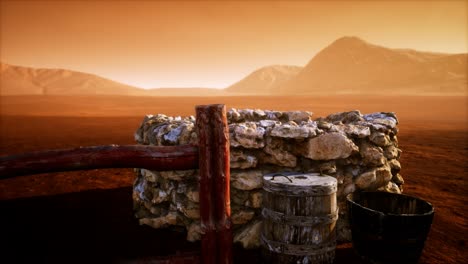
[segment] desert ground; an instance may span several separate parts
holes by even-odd
[[[386,96],[339,95],[334,96],[240,97],[134,97],[112,96],[18,96],[0,97],[0,156],[39,150],[110,144],[134,144],[133,134],[145,114],[194,115],[195,104],[224,103],[229,108],[256,108],[282,110],[305,110],[313,112],[315,117],[325,116],[332,113],[357,109],[364,113],[380,111],[396,113],[400,120],[398,139],[403,153],[401,158],[402,174],[405,180],[404,193],[417,196],[430,202],[435,206],[435,218],[420,263],[467,263],[466,242],[468,235],[467,209],[468,135],[468,97],[443,96]],[[18,177],[0,181],[0,210],[2,216],[0,222],[0,262],[5,263],[33,262],[42,263],[98,262],[103,263],[114,262],[127,263],[136,259],[141,263],[164,263],[153,256],[184,254],[197,251],[199,244],[186,242],[184,235],[138,225],[132,214],[131,187],[134,178],[133,169],[105,169]],[[359,263],[359,259],[354,254],[349,243],[337,247],[336,263]],[[259,256],[257,251],[245,251],[235,247],[235,263],[257,263]]]

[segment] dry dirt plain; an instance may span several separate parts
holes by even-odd
[[[333,112],[359,109],[363,113],[379,111],[395,111],[400,119],[398,139],[403,153],[401,158],[402,174],[405,179],[404,193],[421,197],[433,203],[436,209],[435,218],[420,263],[468,263],[468,257],[466,253],[468,188],[466,178],[468,170],[468,97],[416,97],[344,96],[232,97],[165,97],[35,96],[0,97],[0,156],[38,150],[108,144],[133,144],[133,134],[145,114],[193,115],[196,104],[221,103],[234,108],[257,108],[283,110],[306,110],[314,112],[315,117],[324,116]],[[153,255],[157,256],[196,251],[200,244],[184,242],[184,235],[139,226],[132,216],[131,187],[133,179],[132,169],[108,169],[38,175],[4,180],[0,181],[0,241],[0,263],[32,262],[40,263],[95,262],[119,262]],[[359,263],[359,259],[352,253],[351,244],[343,244],[337,250],[336,263]],[[258,253],[235,248],[235,262],[257,263]]]

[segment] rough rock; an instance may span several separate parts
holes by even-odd
[[[384,147],[390,145],[391,143],[389,136],[384,133],[380,132],[373,132],[370,137],[370,141],[377,145],[378,146]]]
[[[345,124],[362,121],[364,120],[361,114],[358,110],[354,110],[354,111],[347,112],[343,112],[332,114],[326,117],[325,121],[332,123],[341,123]]]
[[[378,112],[379,113],[374,113],[365,115],[363,116],[365,120],[373,123],[374,124],[378,124],[387,126],[389,128],[395,128],[398,123],[398,119],[397,119],[395,114],[394,113],[390,113]]]
[[[289,111],[291,112],[286,112],[286,115],[288,119],[288,121],[293,121],[297,123],[303,122],[307,122],[311,120],[312,114],[311,112],[303,111]]]
[[[306,152],[304,156],[311,159],[316,160],[328,160],[346,158],[350,156],[354,152],[358,152],[358,147],[349,139],[341,133],[330,133],[328,134],[324,134],[312,139],[307,142],[307,147]]]
[[[238,225],[248,223],[254,217],[255,213],[255,211],[251,210],[240,210],[233,214],[232,213],[231,219],[233,224]]]
[[[387,192],[401,194],[401,192],[397,184],[396,184],[392,182],[388,182],[386,185],[378,189],[381,191],[385,191]]]
[[[388,163],[391,169],[392,173],[393,174],[398,173],[401,169],[401,165],[399,161],[395,159],[391,159],[393,160],[388,161]]]
[[[261,171],[247,171],[243,172],[231,172],[231,183],[233,187],[238,189],[241,190],[250,190],[257,189],[262,187],[262,177],[263,175]]]
[[[402,176],[398,173],[392,177],[392,181],[398,185],[402,185],[404,184],[404,180]]]
[[[319,169],[321,173],[329,175],[335,174],[337,170],[336,163],[334,160],[330,160],[332,161],[321,162],[319,166]]]
[[[192,178],[196,177],[196,171],[194,170],[181,170],[179,171],[163,171],[159,172],[160,176],[166,179],[168,179],[176,181],[181,181],[185,179]]]
[[[293,121],[289,121],[289,122],[284,124],[275,126],[272,130],[271,132],[271,136],[276,137],[284,138],[288,138],[303,139],[315,136],[317,127],[314,121],[310,122],[304,123],[301,125],[299,125]]]
[[[320,119],[316,121],[317,123],[317,127],[320,129],[330,130],[332,127],[334,125],[328,122],[323,120],[324,119]],[[337,132],[336,130],[335,132]]]
[[[171,189],[167,190],[167,189],[154,188],[156,189],[153,189],[153,196],[152,203],[157,204],[164,202],[169,201],[171,197]]]
[[[247,123],[230,125],[230,132],[232,129],[233,133],[229,136],[231,136],[231,147],[237,147],[241,146],[248,149],[251,148],[264,148],[264,142],[263,138],[265,133],[265,128],[261,127],[257,127],[256,123],[252,122]]]
[[[170,145],[174,145],[178,144],[179,138],[179,137],[184,129],[184,127],[182,126],[172,127],[171,125],[171,130],[166,134],[163,137],[164,141],[168,143]]]
[[[400,157],[401,151],[401,150],[397,148],[397,147],[393,145],[390,145],[384,148],[384,156],[388,159],[396,159]]]
[[[264,110],[258,109],[250,110],[252,109],[239,109],[238,111],[241,117],[246,121],[256,121],[260,119],[262,119],[266,117],[266,114]]]
[[[187,217],[191,219],[199,219],[200,217],[199,203],[188,202],[186,206],[184,206],[181,204],[177,204],[177,209]]]
[[[242,121],[242,118],[240,114],[237,110],[236,108],[232,108],[227,112],[227,116],[228,120],[231,120],[231,122],[238,122]]]
[[[262,159],[264,163],[270,163],[275,164],[286,167],[295,167],[297,163],[297,159],[296,156],[286,150],[287,148],[283,142],[283,141],[273,138],[268,137],[266,142],[267,142],[266,147],[262,150],[269,155]]]
[[[170,225],[176,225],[178,224],[177,217],[178,219],[177,213],[173,213],[171,212],[164,216],[159,217],[155,218],[144,218],[139,220],[139,224],[142,225],[147,225],[156,228],[166,227]]]
[[[375,184],[376,180],[376,170],[374,169],[369,171],[368,171],[361,174],[356,178],[355,182],[356,186],[360,189],[366,189]]]
[[[227,119],[233,122],[251,121],[255,121],[266,118],[267,113],[264,111],[260,109],[253,109],[255,110],[249,109],[237,109],[233,108],[227,112]]]
[[[188,227],[187,232],[187,240],[193,242],[200,240],[201,240],[202,231],[200,222],[194,222]]]
[[[181,131],[182,130],[177,141],[179,145],[190,144],[194,141],[193,138],[196,137],[196,133],[194,133],[194,124],[190,122],[186,122],[188,123],[184,123],[181,127]]]
[[[253,168],[257,166],[258,161],[256,157],[252,155],[245,154],[242,150],[235,149],[231,149],[230,154],[230,167],[233,168],[245,169],[249,168]]]
[[[346,133],[349,137],[365,138],[369,136],[370,136],[371,132],[370,128],[368,126],[360,125],[353,125],[351,124],[345,125],[339,124],[341,125],[335,125],[337,131],[340,131]]]
[[[188,190],[186,194],[186,195],[190,202],[191,201],[195,203],[198,203],[199,201],[199,193],[198,188],[193,188],[189,190]]]
[[[141,169],[141,173],[146,180],[150,182],[157,182],[157,181],[160,176],[158,172],[154,172],[149,170],[143,169]]]
[[[260,235],[262,226],[262,222],[260,221],[254,221],[254,222],[244,227],[237,232],[234,236],[234,243],[240,243],[243,247],[247,249],[258,248],[260,245]]]
[[[379,190],[389,192],[402,192],[404,181],[399,173],[402,165],[399,161],[401,151],[398,147],[398,120],[394,114],[381,112],[363,115],[358,111],[344,112],[330,115],[325,118],[311,119],[311,113],[300,111],[287,112],[256,109],[232,109],[227,113],[231,151],[230,159],[231,171],[231,210],[235,227],[235,240],[246,247],[256,247],[260,246],[258,238],[261,230],[262,178],[263,174],[289,171],[322,173],[336,177],[338,183],[337,204],[340,208],[340,216],[337,222],[337,240],[348,242],[351,236],[347,216],[345,195],[355,191]],[[187,239],[191,241],[199,240],[203,231],[200,224],[198,170],[160,172],[137,168],[132,196],[135,214],[141,223],[157,228],[175,227],[187,229]],[[141,125],[135,133],[135,139],[139,144],[152,145],[164,145],[199,144],[194,117],[172,117],[159,114],[145,116]]]
[[[265,128],[268,128],[273,127],[277,125],[281,125],[281,122],[273,120],[260,120],[259,123],[259,125]]]
[[[346,185],[343,190],[343,195],[345,196],[349,194],[354,192],[356,190],[356,186],[355,183],[351,183],[347,185]]]
[[[391,171],[389,166],[383,166],[376,169],[376,182],[377,186],[375,187],[378,187],[386,185],[392,178],[392,176]]]
[[[363,141],[360,146],[360,154],[362,158],[364,163],[373,166],[381,166],[385,164],[386,160],[385,155],[384,157],[383,149],[380,147],[375,146],[366,141]]]
[[[262,204],[262,199],[263,195],[261,191],[257,191],[255,192],[251,192],[249,198],[249,200],[245,203],[245,207],[246,206],[253,208],[261,208]]]
[[[232,188],[230,189],[231,193],[231,204],[244,205],[249,197],[249,192],[243,191],[244,190],[239,190],[235,188]]]

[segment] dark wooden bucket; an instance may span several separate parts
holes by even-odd
[[[321,176],[317,174],[285,173],[281,174],[268,174],[263,177],[263,229],[261,238],[263,249],[263,258],[266,263],[332,263],[335,255],[336,241],[336,232],[335,227],[338,214],[336,199],[337,182],[335,178],[328,176]]]
[[[417,263],[423,249],[425,241],[432,223],[434,212],[433,206],[429,203],[421,199],[405,195],[382,192],[361,192],[347,195],[347,202],[352,233],[352,238],[353,246],[358,255],[366,262],[375,263]]]

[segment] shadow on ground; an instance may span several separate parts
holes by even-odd
[[[0,201],[0,210],[2,214],[0,222],[1,247],[0,258],[0,263],[124,263],[128,262],[137,263],[159,263],[162,256],[199,253],[200,243],[186,242],[184,233],[166,230],[156,230],[146,226],[140,226],[133,216],[131,194],[131,187],[102,190],[93,190],[75,193]],[[235,263],[260,263],[260,252],[256,250],[246,251],[237,246],[233,249]],[[342,247],[337,249],[336,263],[359,263],[349,247]]]

